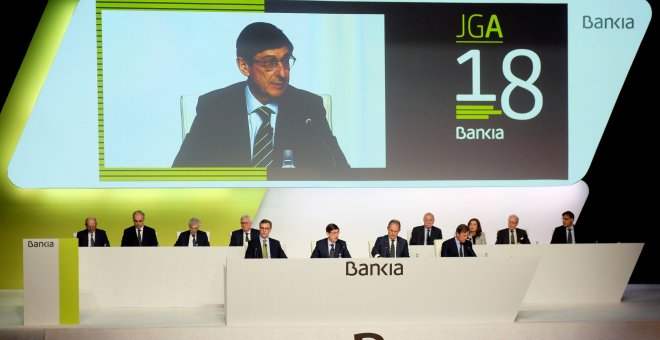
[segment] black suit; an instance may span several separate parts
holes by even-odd
[[[380,255],[380,257],[389,257],[389,250],[391,245],[391,241],[387,235],[378,238],[371,252],[372,256]],[[409,257],[408,242],[404,238],[397,236],[396,249],[396,257]]]
[[[442,243],[441,252],[441,257],[459,257],[459,249],[456,243],[456,237],[446,240]],[[467,240],[463,244],[463,251],[464,257],[475,257],[477,256],[472,247],[472,243]]]
[[[256,237],[251,240],[248,244],[246,249],[245,258],[263,258],[262,247],[262,243],[260,238]],[[281,246],[279,241],[272,238],[268,238],[268,246],[270,247],[269,251],[270,255],[269,258],[287,258],[287,257]]]
[[[411,235],[410,245],[425,245],[427,230],[423,224],[422,226],[418,226],[413,228]],[[437,227],[433,226],[431,229],[431,240],[442,239],[442,234],[441,230]],[[432,240],[431,244],[432,246],[433,242]]]
[[[108,239],[105,231],[100,229],[96,229],[94,236],[94,247],[109,247],[110,243]],[[87,229],[77,232],[77,237],[79,241],[79,247],[88,247],[88,233]]]
[[[175,246],[188,246],[191,232],[189,230],[180,233],[178,238],[174,245]],[[204,231],[198,230],[196,236],[197,246],[210,246],[209,239],[208,241],[208,236]]]
[[[551,240],[550,244],[566,244],[567,242],[566,227],[562,226],[555,227]],[[581,243],[578,238],[575,237],[575,233],[576,227],[572,225],[572,236],[575,243]]]
[[[315,249],[312,251],[311,258],[329,258],[329,242],[328,238],[317,241],[316,244]],[[335,251],[334,258],[352,258],[347,248],[345,241],[338,239],[335,243]]]
[[[137,237],[136,228],[135,226],[130,226],[125,229],[122,237],[121,246],[135,246],[133,247],[139,246]],[[154,229],[147,226],[143,226],[142,231],[142,246],[158,246],[158,242],[156,233]]]
[[[495,244],[510,244],[510,232],[508,228],[498,230]],[[520,243],[521,244],[529,244],[531,243],[527,235],[526,231],[520,228],[515,228],[517,236],[516,240],[516,244]]]
[[[236,230],[231,233],[230,242],[229,246],[243,246],[244,244],[244,237],[245,239],[244,233],[242,229],[238,229],[240,230]],[[252,228],[250,231],[250,240],[252,240],[256,238],[259,238],[259,230],[257,229]]]
[[[204,94],[198,98],[197,115],[173,163],[173,167],[251,167],[251,159],[248,115],[245,94],[246,81]],[[276,99],[278,108],[275,131],[273,167],[282,167],[283,150],[293,150],[293,158],[296,168],[314,167],[319,168],[349,168],[348,163],[333,134],[326,119],[321,97],[289,85],[283,95]]]

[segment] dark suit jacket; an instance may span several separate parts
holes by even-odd
[[[498,230],[495,244],[510,244],[510,233],[508,228]],[[527,244],[531,243],[527,235],[526,231],[520,228],[516,228],[517,239],[515,243]]]
[[[238,229],[240,230],[236,230],[231,233],[230,242],[229,246],[243,246],[244,240],[244,234],[242,229]],[[252,240],[256,238],[259,238],[259,230],[257,229],[252,228],[250,234],[250,240]]]
[[[158,246],[158,242],[156,233],[154,229],[145,225],[142,229],[142,246]],[[122,237],[121,246],[139,246],[136,231],[134,226],[130,226],[125,229]]]
[[[551,244],[566,244],[567,242],[566,228],[562,225],[555,228],[551,239]],[[580,241],[582,238],[580,239],[576,238],[575,235],[576,226],[575,225],[572,227],[573,237],[575,243],[584,243]]]
[[[459,257],[459,250],[456,243],[456,238],[454,237],[446,240],[442,243],[441,252],[441,257]],[[467,240],[463,244],[463,249],[464,257],[475,257],[477,256],[472,247],[472,243]]]
[[[251,239],[246,249],[245,258],[263,258],[262,245],[259,237]],[[279,241],[269,237],[270,254],[270,258],[287,258],[287,256],[283,250]]]
[[[100,229],[96,229],[94,237],[94,247],[109,247],[110,243],[108,239],[105,231]],[[87,228],[83,230],[78,232],[77,237],[79,241],[79,247],[88,247],[88,233]]]
[[[205,94],[199,97],[196,117],[173,163],[173,167],[251,167],[249,128],[245,94],[246,82],[241,82]],[[346,159],[329,127],[320,96],[301,90],[289,85],[284,94],[276,100],[279,104],[275,132],[273,167],[281,167],[284,149],[293,150],[293,160],[296,168],[314,167],[319,168],[348,168],[349,166]]]
[[[421,225],[423,226],[418,226],[413,228],[411,235],[410,245],[425,245],[426,235],[426,231],[425,226]],[[431,229],[431,240],[439,239],[443,239],[441,230],[437,227],[433,226]]]
[[[188,230],[180,233],[178,238],[174,245],[175,246],[188,246],[189,242],[190,234],[190,230]],[[198,246],[210,246],[209,240],[208,239],[208,235],[203,231],[199,230],[198,229],[196,238]]]
[[[378,237],[371,252],[372,256],[380,255],[380,257],[389,257],[389,250],[391,241],[389,239],[388,235]],[[408,242],[403,238],[397,236],[396,251],[396,257],[409,257]]]
[[[328,238],[317,241],[316,244],[315,249],[312,251],[311,258],[329,258],[329,242]],[[345,240],[338,239],[335,244],[335,258],[352,258],[347,248]]]

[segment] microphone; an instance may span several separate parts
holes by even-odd
[[[336,167],[336,161],[334,156],[329,146],[326,141],[321,135],[318,131],[316,127],[313,123],[311,118],[307,118],[305,121],[305,124],[311,127],[316,135],[322,142],[327,151],[331,158],[333,167]]]

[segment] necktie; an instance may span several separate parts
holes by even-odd
[[[427,240],[426,244],[429,245],[433,244],[432,243],[431,236],[431,230],[429,230],[431,229],[427,230]]]
[[[331,244],[331,247],[329,255],[330,258],[334,258],[335,256],[335,244]]]
[[[94,234],[91,234],[90,239],[90,245],[88,246],[93,247],[95,246]]]
[[[272,112],[267,106],[262,106],[254,111],[262,118],[262,123],[258,130],[254,140],[252,162],[252,167],[267,167],[273,162],[273,129],[271,125],[270,118]]]
[[[459,257],[464,257],[463,245],[461,242],[459,250]]]
[[[197,245],[196,235],[193,235],[193,240],[192,244],[193,242],[193,247],[196,247]]]
[[[389,251],[389,257],[395,257],[395,252],[394,239],[393,241],[392,239],[391,244]]]
[[[142,246],[142,242],[141,229],[138,229],[138,246]]]
[[[567,239],[567,243],[573,243],[572,230],[572,228],[569,228],[568,231]]]
[[[515,244],[516,242],[515,243],[514,231],[512,230],[510,230],[510,244]]]
[[[245,242],[248,243],[249,242],[248,233],[245,233]]]
[[[267,241],[263,240],[262,250],[262,254],[263,258],[268,258],[268,257]]]

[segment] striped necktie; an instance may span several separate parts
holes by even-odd
[[[271,165],[273,161],[273,128],[271,125],[270,117],[273,112],[267,106],[262,106],[254,111],[262,118],[262,123],[258,130],[254,140],[253,153],[251,163],[253,167],[261,167],[265,168]]]

